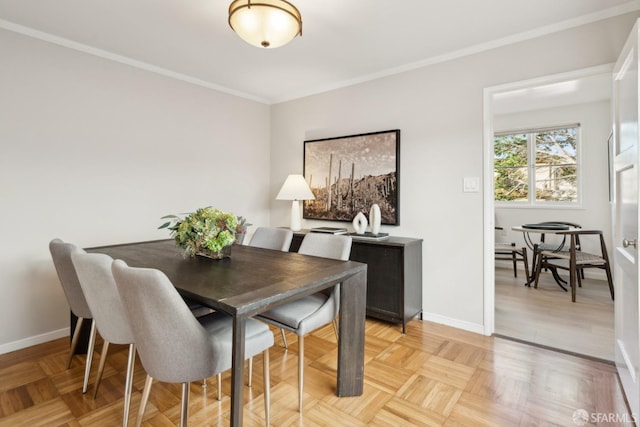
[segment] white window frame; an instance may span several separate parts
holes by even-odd
[[[528,175],[527,179],[528,189],[528,194],[527,201],[503,201],[495,200],[495,188],[494,191],[494,202],[496,207],[505,208],[528,208],[551,209],[581,209],[583,197],[582,188],[582,167],[581,163],[582,151],[582,129],[579,122],[569,124],[557,125],[527,129],[521,129],[495,132],[493,137],[501,135],[522,134],[527,134],[527,165]],[[553,130],[564,129],[569,128],[577,128],[576,157],[576,191],[577,199],[575,202],[563,201],[536,201],[535,194],[535,134]]]

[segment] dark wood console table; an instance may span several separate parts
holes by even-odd
[[[354,237],[352,245],[350,260],[366,263],[368,267],[367,282],[366,315],[370,317],[402,325],[402,334],[406,332],[406,323],[418,315],[422,318],[422,239],[390,236],[387,240],[365,240],[361,238]],[[309,230],[303,230],[295,233],[289,251],[297,252],[304,236]]]

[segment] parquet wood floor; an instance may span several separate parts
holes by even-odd
[[[504,339],[484,336],[424,321],[414,320],[407,325],[407,333],[403,337],[399,327],[369,319],[366,326],[365,383],[363,396],[339,399],[335,394],[336,342],[331,326],[316,331],[307,339],[304,413],[297,413],[297,349],[295,336],[289,334],[290,349],[284,350],[276,333],[276,344],[271,350],[271,419],[274,426],[572,426],[574,411],[584,408],[590,416],[589,422],[582,425],[615,425],[596,422],[604,418],[596,414],[615,414],[620,419],[628,414],[613,366]],[[102,384],[96,399],[81,393],[85,356],[75,356],[70,370],[64,369],[69,340],[62,339],[0,356],[0,426],[118,426],[121,422],[127,350],[125,346],[114,346],[108,357]],[[228,425],[230,378],[227,373],[223,378],[223,398],[218,402],[214,379],[209,380],[211,386],[204,388],[196,382],[191,385],[190,426]],[[179,423],[180,385],[155,382],[153,386],[144,420],[144,426],[173,426]],[[258,357],[254,364],[254,382],[251,388],[245,387],[245,426],[263,426],[263,403],[262,364]],[[138,361],[135,373],[130,421],[134,423],[146,374]]]

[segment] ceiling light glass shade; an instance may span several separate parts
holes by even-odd
[[[234,0],[229,7],[229,25],[241,38],[250,44],[258,47],[273,48],[283,46],[302,33],[302,22],[300,13],[296,7],[284,0]]]

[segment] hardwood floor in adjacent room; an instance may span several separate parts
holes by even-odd
[[[524,286],[525,276],[523,270],[518,272],[518,278],[513,278],[513,269],[497,267],[495,271],[495,333],[510,337],[608,361],[614,361],[614,304],[606,281],[587,278],[583,280],[582,287],[577,288],[576,302],[572,304],[570,293],[562,290],[555,282],[549,272],[542,273],[538,288]]]
[[[614,414],[621,419],[629,417],[613,365],[557,352],[508,340],[480,335],[416,319],[408,324],[406,336],[401,334],[400,327],[368,319],[366,329],[364,394],[359,397],[341,398],[335,397],[336,340],[331,325],[316,331],[306,339],[305,398],[303,414],[297,413],[297,347],[294,335],[289,334],[290,348],[284,351],[277,333],[276,344],[271,350],[271,419],[274,426],[540,426],[570,426],[576,409],[584,409],[589,416],[588,425],[597,425],[598,414]],[[96,399],[81,393],[85,356],[75,356],[71,369],[65,369],[68,339],[55,341],[0,356],[0,426],[118,426],[121,422],[126,363],[126,346],[114,346],[108,357],[101,388]],[[215,379],[209,380],[210,386],[204,389],[198,382],[191,385],[190,426],[228,425],[230,380],[228,372],[223,378],[223,399],[216,400]],[[180,386],[156,382],[152,388],[144,422],[145,426],[166,426],[179,424]],[[245,387],[244,426],[264,425],[263,404],[262,364],[258,356],[255,361],[253,387]],[[130,423],[135,421],[145,374],[138,360],[135,370]]]

